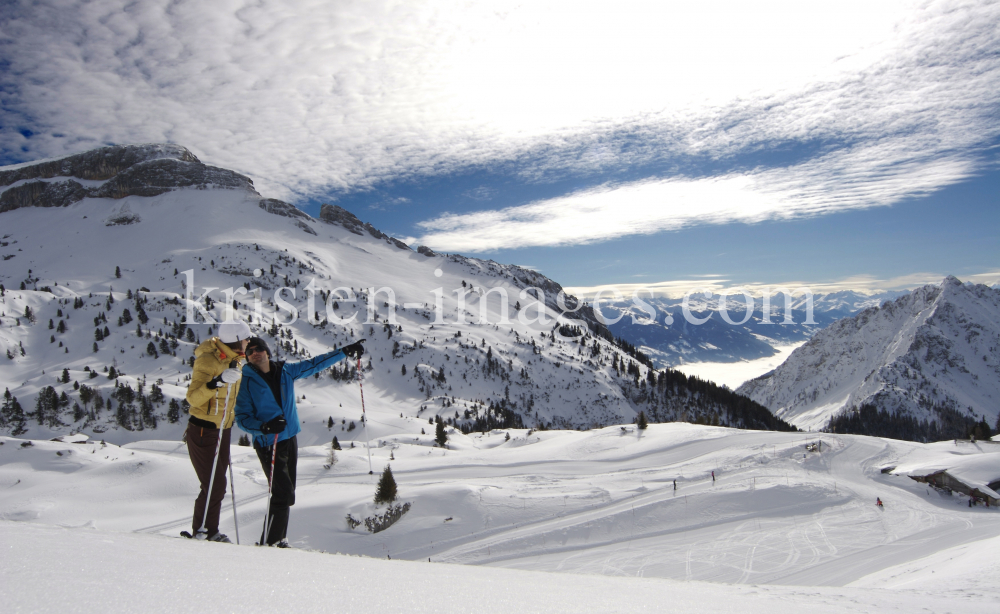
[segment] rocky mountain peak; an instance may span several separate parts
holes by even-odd
[[[121,199],[127,196],[155,196],[175,189],[189,187],[202,189],[215,188],[244,190],[258,196],[251,179],[231,170],[205,165],[186,148],[172,144],[145,144],[104,147],[59,159],[0,169],[0,187],[10,186],[0,192],[0,213],[24,207],[64,207],[87,198]]]
[[[866,309],[853,317],[840,320],[815,335],[773,372],[744,384],[737,390],[771,409],[777,415],[802,428],[825,428],[833,418],[867,404],[891,416],[885,420],[906,425],[906,433],[870,433],[911,438],[964,437],[967,426],[985,418],[992,425],[997,419],[997,400],[1000,394],[1000,292],[982,285],[966,285],[951,275],[939,285],[927,285],[883,305]]]

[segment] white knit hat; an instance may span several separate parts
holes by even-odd
[[[242,340],[250,338],[252,334],[248,325],[244,322],[236,320],[229,320],[220,324],[218,334],[220,340],[224,343],[236,343]]]

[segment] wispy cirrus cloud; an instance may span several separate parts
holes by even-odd
[[[1000,62],[994,52],[1000,13],[996,5],[931,5],[901,26],[897,39],[867,53],[879,57],[859,70],[792,90],[738,100],[691,117],[648,118],[642,137],[591,134],[591,146],[566,147],[559,155],[540,156],[539,165],[527,171],[543,175],[552,168],[677,160],[680,170],[638,180],[606,184],[522,205],[465,214],[445,214],[422,222],[421,242],[438,249],[487,251],[492,249],[580,244],[679,229],[691,225],[801,218],[850,209],[884,206],[930,193],[974,175],[992,162],[989,153],[1000,133]],[[767,162],[767,151],[793,149],[784,160]],[[766,161],[755,167],[745,166],[759,152]],[[585,155],[597,148],[606,154],[595,159]],[[700,157],[702,163],[684,165],[686,160]]]
[[[469,166],[519,161],[532,152],[549,151],[548,168],[591,168],[627,164],[679,148],[715,155],[763,141],[754,123],[770,96],[824,80],[838,81],[911,43],[906,32],[941,29],[939,4],[923,9],[908,2],[784,2],[765,7],[736,3],[682,6],[658,2],[603,2],[395,2],[331,3],[312,0],[227,0],[209,3],[150,0],[123,5],[113,0],[43,0],[6,5],[0,20],[0,82],[5,96],[0,118],[0,149],[8,159],[60,155],[107,143],[171,141],[186,145],[211,162],[249,173],[263,189],[280,196],[360,189],[391,177],[446,173]],[[988,7],[974,5],[952,11],[959,20],[989,20]],[[633,148],[623,148],[615,137],[622,129],[640,137]],[[785,123],[780,132],[801,137],[815,128]]]
[[[743,289],[758,298],[767,290],[774,296],[779,289],[788,289],[795,296],[804,296],[803,291],[807,290],[815,295],[846,291],[852,291],[864,294],[874,294],[882,292],[911,290],[925,285],[940,284],[947,275],[933,272],[919,272],[891,278],[880,278],[869,275],[854,275],[838,279],[812,280],[776,280],[766,283],[760,282],[737,284],[725,275],[703,276],[699,279],[682,279],[643,283],[628,283],[570,287],[564,288],[567,293],[589,300],[599,296],[602,300],[612,300],[618,296],[629,299],[635,296],[642,298],[657,297],[680,298],[689,293],[702,293],[719,294],[726,291],[737,297]],[[1000,283],[1000,271],[994,270],[960,277],[961,281],[989,285]]]

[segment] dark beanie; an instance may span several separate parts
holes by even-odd
[[[246,352],[248,355],[252,349],[257,348],[263,349],[267,353],[269,358],[272,356],[270,349],[268,345],[265,340],[259,337],[252,337],[248,342]]]

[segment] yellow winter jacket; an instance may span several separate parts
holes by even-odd
[[[189,403],[191,416],[220,425],[225,413],[225,424],[222,428],[231,428],[235,417],[234,407],[239,390],[240,382],[229,385],[228,408],[226,405],[227,385],[214,389],[205,386],[208,382],[218,376],[229,367],[232,360],[240,360],[241,366],[243,357],[224,343],[216,336],[201,343],[195,350],[195,360],[192,377],[186,396]]]

